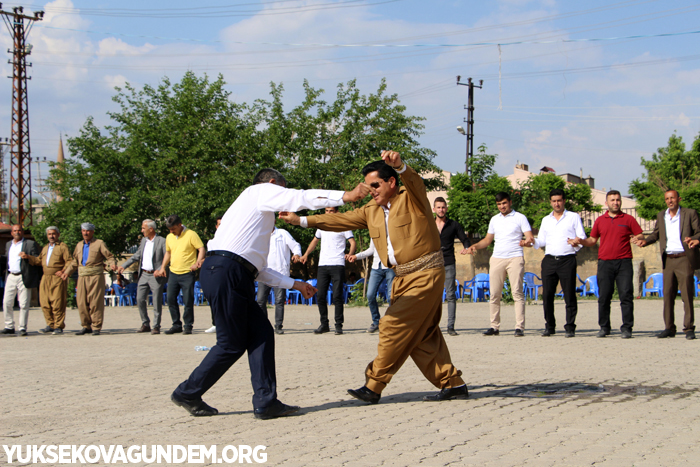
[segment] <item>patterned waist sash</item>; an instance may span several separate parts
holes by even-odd
[[[396,266],[396,275],[400,277],[408,275],[421,270],[444,267],[444,259],[441,251],[436,251],[431,253],[428,253],[410,262]]]
[[[78,273],[79,277],[89,276],[93,276],[103,274],[104,270],[103,264],[98,266],[79,266]]]

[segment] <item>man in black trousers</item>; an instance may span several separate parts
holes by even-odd
[[[252,185],[239,196],[223,217],[222,224],[209,244],[210,250],[200,272],[200,279],[204,293],[215,315],[217,342],[187,380],[180,384],[171,395],[171,400],[195,416],[209,416],[218,414],[217,410],[204,402],[201,396],[247,351],[254,393],[253,397],[254,415],[260,419],[269,419],[288,415],[298,411],[299,407],[286,405],[277,399],[274,348],[274,331],[265,313],[256,302],[254,283],[255,279],[271,286],[299,290],[305,298],[310,298],[317,291],[309,283],[294,280],[266,267],[270,234],[275,226],[275,211],[297,211],[303,209],[319,209],[329,206],[335,206],[365,198],[370,189],[362,183],[351,192],[323,190],[286,190],[286,181],[280,173],[272,169],[263,169],[255,177]]]

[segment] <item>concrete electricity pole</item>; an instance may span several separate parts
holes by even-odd
[[[465,172],[471,177],[471,174],[469,168],[469,162],[473,155],[473,145],[474,109],[474,88],[478,88],[481,89],[483,84],[483,80],[480,80],[478,86],[472,82],[472,78],[468,78],[467,83],[461,83],[461,76],[457,76],[457,85],[468,86],[468,105],[464,107],[467,111],[467,118],[464,120],[467,124],[467,129],[465,133],[464,129],[460,126],[457,127],[458,131],[462,134],[467,136],[467,144],[465,168]],[[474,186],[473,179],[472,182]]]
[[[31,52],[32,46],[26,43],[26,39],[34,22],[42,20],[44,15],[43,11],[34,12],[33,16],[24,15],[22,6],[12,8],[12,12],[0,10],[1,15],[13,39],[13,51],[7,51],[12,53],[13,58],[7,62],[13,65],[12,124],[11,149],[11,166],[9,196],[9,223],[16,223],[24,227],[32,225],[31,157],[29,134],[27,85],[27,66],[31,67],[31,63],[27,63],[26,58]]]

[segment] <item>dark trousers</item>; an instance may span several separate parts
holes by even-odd
[[[545,323],[546,329],[553,331],[556,329],[556,323],[554,311],[554,300],[557,284],[561,283],[563,293],[566,307],[566,321],[565,330],[574,332],[576,327],[575,322],[577,311],[576,284],[577,275],[576,270],[577,266],[576,255],[571,255],[555,257],[551,255],[546,255],[542,261],[541,266],[543,289],[543,303]]]
[[[597,268],[597,280],[599,291],[598,305],[599,317],[599,325],[601,329],[609,332],[611,329],[610,317],[611,311],[611,302],[614,291],[614,286],[616,282],[620,301],[622,316],[622,325],[620,329],[632,331],[634,323],[633,308],[634,310],[633,297],[633,275],[632,258],[627,259],[611,260],[599,260]]]
[[[184,312],[182,316],[184,323],[184,327],[192,329],[194,321],[194,313],[193,309],[194,303],[194,293],[195,273],[191,272],[183,274],[175,274],[171,272],[168,279],[167,294],[167,298],[169,309],[173,323],[173,327],[182,327],[183,323],[181,319],[179,306],[177,300],[180,290],[182,290],[182,294],[184,306]]]
[[[685,312],[683,331],[686,332],[695,330],[694,321],[694,271],[686,256],[677,258],[666,258],[665,265],[663,271],[663,295],[664,308],[663,312],[665,325],[665,329],[676,329],[674,309],[678,290],[680,290]]]
[[[180,384],[176,390],[183,397],[189,399],[198,399],[221,378],[230,367],[247,351],[253,389],[253,408],[266,408],[276,401],[276,385],[273,328],[255,300],[254,280],[251,274],[240,264],[228,258],[219,256],[211,256],[206,258],[200,273],[200,278],[204,294],[215,313],[217,342],[185,382]]]
[[[273,288],[263,283],[259,282],[258,287],[257,303],[264,312],[267,318],[267,301],[270,290],[273,289],[275,296],[275,326],[281,329],[283,325],[284,313],[284,308],[287,296],[287,289],[277,287]]]
[[[317,297],[321,325],[329,325],[327,299],[327,292],[331,281],[333,285],[332,299],[335,306],[335,326],[342,326],[344,321],[344,302],[343,291],[345,279],[345,266],[318,266],[317,286],[318,290]]]

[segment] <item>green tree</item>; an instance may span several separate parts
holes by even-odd
[[[566,209],[573,212],[590,211],[597,212],[601,211],[601,207],[593,203],[590,186],[586,184],[567,184],[563,179],[552,173],[537,174],[531,177],[515,191],[513,198],[514,208],[525,215],[533,228],[539,229],[542,219],[552,212],[548,194],[554,189],[562,189],[565,194],[566,201],[565,205]]]
[[[674,189],[678,191],[682,199],[682,205],[696,210],[700,209],[700,134],[695,137],[691,149],[686,151],[686,146],[681,137],[674,133],[669,139],[668,145],[657,150],[652,156],[651,160],[641,159],[641,164],[647,172],[640,179],[636,179],[631,182],[629,188],[631,193],[637,201],[637,210],[641,217],[648,219],[654,219],[659,211],[666,209],[664,194],[667,190]]]
[[[477,153],[469,161],[471,176],[462,173],[452,176],[450,180],[450,187],[447,193],[449,200],[449,216],[460,223],[466,231],[472,234],[477,234],[482,237],[486,235],[490,218],[498,212],[494,198],[497,193],[502,191],[509,193],[513,191],[509,181],[504,177],[499,176],[493,169],[497,156],[486,153],[487,149],[484,144],[478,148]]]
[[[417,139],[423,130],[422,118],[408,115],[396,95],[388,95],[383,81],[375,94],[363,95],[353,81],[339,85],[334,102],[322,101],[323,90],[312,89],[306,82],[304,101],[287,112],[283,106],[283,86],[271,83],[271,98],[249,104],[232,102],[221,75],[213,82],[188,71],[179,83],[172,84],[166,77],[156,88],[148,85],[139,90],[128,84],[113,97],[120,110],[109,113],[112,123],[100,130],[89,117],[78,135],[67,140],[71,158],[51,170],[49,186],[64,199],[43,210],[44,220],[33,229],[40,239],[46,226],[58,225],[67,244],[73,245],[80,240],[80,223],[90,221],[97,226],[96,234],[117,254],[138,243],[141,221],[147,217],[159,221],[161,233],[167,233],[162,221],[170,214],[177,214],[205,240],[214,235],[214,216],[223,214],[261,168],[271,167],[281,171],[292,188],[319,188],[349,190],[362,180],[361,169],[367,162],[379,159],[380,151],[389,148],[401,151],[403,158],[420,172],[439,171],[432,161],[436,153],[418,145]],[[290,229],[299,242],[307,245],[314,232],[297,228]],[[367,238],[360,247],[367,247]],[[430,181],[433,187],[440,182]]]

